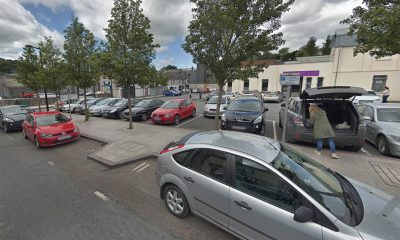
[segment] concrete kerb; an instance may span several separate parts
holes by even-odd
[[[81,137],[96,141],[101,143],[103,145],[102,146],[91,153],[87,156],[88,159],[96,161],[110,168],[120,167],[126,165],[139,161],[150,158],[155,158],[159,155],[155,152],[151,152],[153,153],[139,155],[132,158],[123,159],[116,163],[108,160],[108,159],[102,157],[97,155],[96,154],[105,148],[110,144],[107,140],[89,135],[87,134],[82,134],[81,132]]]

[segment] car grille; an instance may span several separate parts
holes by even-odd
[[[209,109],[209,111],[216,111],[216,109]]]
[[[247,122],[231,121],[227,121],[228,124],[232,126],[241,126],[248,127],[248,128],[252,127],[252,122]]]
[[[165,116],[162,114],[155,114],[152,116],[156,117],[160,117],[160,118]]]

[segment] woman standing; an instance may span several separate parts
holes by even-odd
[[[327,117],[326,112],[315,105],[311,105],[309,108],[310,116],[311,123],[313,124],[313,135],[317,142],[317,150],[314,150],[314,154],[321,155],[321,151],[323,147],[323,143],[324,139],[327,139],[332,155],[332,158],[337,159],[340,157],[337,155],[333,138],[335,137],[335,135]]]
[[[382,99],[382,103],[387,103],[387,100],[390,94],[390,90],[389,87],[385,86],[385,90],[381,93],[383,94]]]

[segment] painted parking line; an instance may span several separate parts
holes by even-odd
[[[150,167],[150,163],[149,165],[148,163],[136,171],[136,173],[140,173],[141,172],[147,168]]]
[[[368,155],[371,155],[368,151],[363,148],[361,148],[361,152],[362,152]]]
[[[178,128],[182,126],[195,120],[203,116],[201,115],[199,115],[194,118],[184,122],[176,126],[176,128]]]
[[[131,170],[131,172],[133,172],[141,168],[142,167],[148,163],[146,162],[144,162],[140,164]]]
[[[98,197],[102,199],[102,200],[106,202],[107,201],[110,199],[102,193],[98,191],[95,191],[94,194]]]

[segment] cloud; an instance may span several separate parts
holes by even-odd
[[[162,59],[155,62],[157,63],[155,64],[157,69],[159,69],[165,66],[170,65],[174,65],[175,61],[175,59],[173,58],[164,58],[166,59]]]
[[[0,56],[2,57],[15,59],[19,57],[22,48],[28,44],[33,45],[37,45],[39,41],[43,40],[43,36],[51,36],[57,45],[61,47],[63,43],[63,37],[59,32],[49,29],[38,23],[32,14],[28,11],[24,9],[21,5],[14,1],[0,0],[0,5],[2,6],[0,9]]]
[[[346,18],[352,13],[352,9],[357,6],[362,4],[362,0],[297,0],[294,5],[292,5],[290,10],[283,15],[282,20],[282,26],[281,30],[283,33],[283,37],[286,41],[285,47],[289,47],[292,50],[297,49],[306,43],[311,36],[315,36],[318,39],[317,43],[321,45],[328,35],[333,35],[337,29],[342,29],[347,27],[340,24],[340,21]]]

